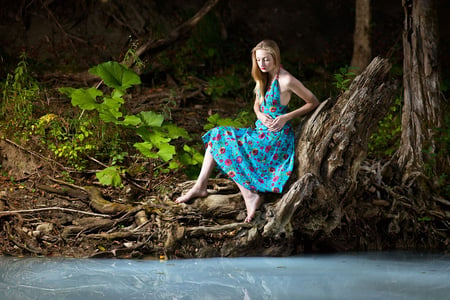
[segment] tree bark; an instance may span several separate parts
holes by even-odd
[[[351,63],[351,67],[356,68],[355,72],[358,74],[362,72],[364,69],[370,62],[372,58],[371,43],[371,32],[370,28],[371,18],[371,0],[356,0],[355,8],[355,27],[353,39],[353,54]]]
[[[341,95],[335,103],[330,99],[321,104],[314,113],[302,127],[297,147],[298,167],[298,180],[293,184],[288,192],[273,207],[264,229],[264,236],[292,241],[294,230],[306,236],[313,237],[319,233],[326,236],[340,225],[342,216],[342,203],[352,198],[357,185],[356,177],[362,161],[366,155],[368,140],[376,128],[379,120],[386,114],[392,102],[394,86],[386,80],[391,66],[386,60],[376,57],[363,73],[354,79],[348,91]]]
[[[403,74],[404,94],[404,103],[402,115],[402,133],[398,161],[403,171],[403,183],[416,179],[421,174],[426,174],[426,164],[430,167],[430,156],[436,154],[436,143],[433,129],[442,126],[442,114],[441,109],[443,105],[440,94],[440,81],[438,51],[438,22],[434,0],[402,0],[405,14],[403,39],[404,59]]]

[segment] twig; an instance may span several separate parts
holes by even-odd
[[[87,193],[88,193],[86,189],[83,187],[79,186],[66,182],[55,179],[49,176],[48,177],[49,179],[54,182],[71,187],[77,189],[81,190]]]
[[[147,221],[135,228],[130,231],[134,233],[136,232],[149,223],[153,221],[151,220],[147,220]]]
[[[137,183],[135,179],[130,176],[126,173],[125,174],[120,174],[120,176],[122,179],[122,180],[126,181],[138,189],[145,192],[148,192],[148,190]],[[89,159],[97,163],[105,168],[109,167],[107,165],[92,157],[88,156]]]
[[[106,168],[108,167],[109,166],[96,159],[90,156],[88,156],[89,159],[95,162],[105,168]]]
[[[199,226],[195,227],[187,228],[187,233],[188,233],[192,236],[205,234],[210,233],[215,233],[224,231],[237,230],[235,229],[249,228],[253,227],[253,225],[248,223],[230,223],[232,224],[228,224],[217,226],[211,227],[203,226]]]
[[[65,212],[79,213],[92,216],[98,217],[111,218],[111,216],[104,214],[100,214],[96,213],[77,210],[73,209],[57,207],[46,207],[48,208],[29,209],[25,210],[5,211],[1,211],[0,213],[0,217],[13,214],[28,213],[33,213],[45,211],[50,211],[55,210]]]

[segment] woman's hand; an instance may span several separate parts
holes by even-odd
[[[258,119],[262,122],[262,124],[269,128],[269,127],[273,122],[274,120],[270,115],[262,113],[258,115]]]
[[[259,114],[258,119],[270,130],[268,131],[276,132],[280,131],[285,125],[287,121],[287,120],[284,116],[284,115],[279,116],[274,119],[270,115],[266,114]]]
[[[276,132],[280,131],[285,125],[287,121],[283,114],[277,117],[270,122],[269,126],[265,125],[268,127],[269,131]]]

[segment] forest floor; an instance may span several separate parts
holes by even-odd
[[[0,142],[0,224],[1,230],[0,255],[23,256],[99,257],[106,256],[135,257],[144,255],[157,258],[165,255],[164,245],[149,242],[153,234],[159,234],[153,227],[153,222],[161,222],[153,214],[150,221],[145,215],[140,223],[134,213],[143,207],[147,210],[150,202],[152,209],[169,210],[174,206],[173,198],[182,192],[177,186],[190,180],[182,169],[169,174],[162,173],[155,177],[148,173],[142,173],[125,182],[125,188],[114,188],[101,185],[95,175],[95,170],[79,172],[65,166],[56,160],[50,151],[43,153],[41,147],[33,147],[34,141],[28,141],[25,146],[8,139],[2,132]],[[249,108],[249,104],[241,101],[230,103],[211,103],[196,99],[195,104],[184,100],[170,110],[173,122],[186,129],[195,141],[199,142],[208,116],[218,112],[221,117],[232,117],[240,111]],[[55,105],[50,105],[47,113],[73,109],[69,102],[56,101]],[[140,89],[139,95],[152,95],[152,89]],[[145,191],[141,189],[135,189],[133,183],[148,187]],[[152,110],[152,105],[147,103],[146,110]],[[115,205],[119,208],[107,209]],[[93,169],[97,163],[92,162]],[[130,234],[119,234],[126,231]]]

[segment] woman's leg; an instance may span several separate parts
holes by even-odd
[[[181,196],[174,201],[177,203],[181,203],[189,201],[193,198],[200,197],[204,197],[208,195],[207,188],[208,179],[212,172],[216,164],[214,158],[213,159],[209,146],[205,152],[204,158],[201,170],[197,180],[193,187],[184,195]]]
[[[248,189],[241,185],[237,183],[236,183],[239,188],[244,199],[247,211],[247,217],[246,217],[244,222],[249,223],[247,222],[251,222],[255,215],[257,209],[258,209],[261,204],[262,200],[259,194]]]

